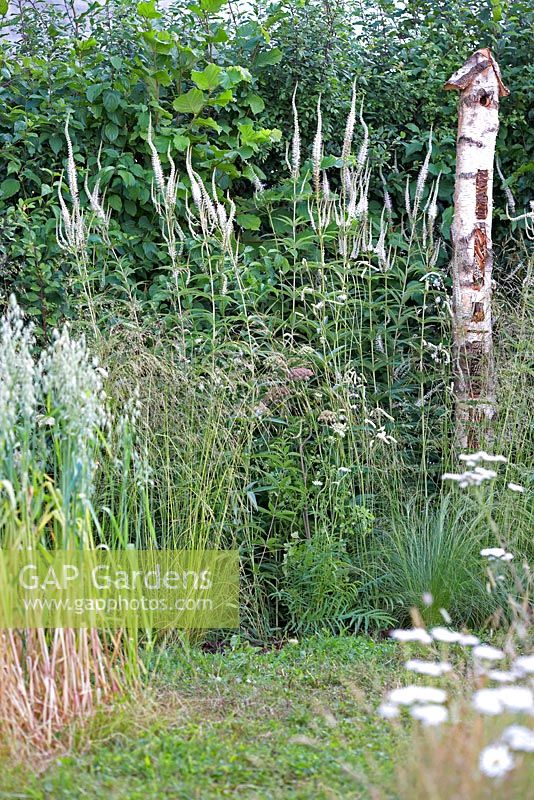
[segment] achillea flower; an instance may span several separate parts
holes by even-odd
[[[476,466],[480,461],[498,463],[507,463],[506,457],[499,455],[491,455],[484,451],[480,451],[473,454],[462,454],[459,456],[459,460],[465,462],[468,467]]]
[[[432,637],[422,628],[414,628],[412,629],[401,629],[393,630],[390,634],[391,638],[401,642],[418,642],[424,644],[432,644]]]
[[[507,683],[514,682],[518,678],[518,674],[513,671],[491,670],[484,674],[491,680],[500,683]]]
[[[510,482],[507,484],[507,488],[514,492],[523,493],[525,492],[525,488],[521,485]]]
[[[329,425],[334,425],[337,421],[337,414],[330,410],[324,410],[319,414],[318,418],[318,422]]]
[[[450,481],[457,482],[460,488],[467,488],[473,486],[479,486],[485,481],[494,479],[498,475],[495,471],[486,469],[478,466],[471,471],[467,471],[460,474],[448,473],[442,474],[442,481]]]
[[[475,658],[494,661],[495,660],[502,660],[505,656],[504,652],[501,650],[492,646],[484,644],[482,644],[474,647],[472,652]]]
[[[382,718],[387,719],[392,719],[398,717],[400,712],[399,711],[398,705],[391,703],[382,703],[378,709],[378,713]]]
[[[500,699],[504,707],[509,711],[522,712],[530,712],[534,711],[534,694],[530,688],[522,686],[508,686],[498,689]]]
[[[459,632],[451,631],[444,627],[438,626],[431,629],[431,633],[434,640],[447,643],[457,643],[461,635]]]
[[[416,705],[410,712],[411,716],[421,721],[424,726],[436,726],[441,724],[448,719],[448,711],[444,706],[434,704]]]
[[[506,551],[503,548],[497,547],[493,548],[485,548],[480,551],[481,556],[489,558],[498,559],[505,555]]]
[[[462,646],[468,646],[473,647],[479,644],[480,642],[479,638],[472,634],[460,634],[456,642]]]
[[[482,750],[479,760],[479,767],[481,772],[488,777],[495,778],[502,777],[514,767],[514,760],[507,746],[503,744],[497,744],[488,746]]]
[[[476,691],[472,698],[472,704],[474,709],[480,713],[492,716],[502,713],[504,707],[497,689],[487,688]]]
[[[514,663],[514,667],[522,673],[527,674],[534,674],[534,654],[531,655],[521,656],[516,659]]]
[[[288,371],[287,378],[293,381],[305,381],[310,379],[314,376],[314,372],[310,369],[305,367],[296,367],[298,368],[293,368]]]
[[[392,690],[388,695],[389,702],[400,705],[411,705],[415,703],[423,703],[442,704],[446,702],[447,698],[447,694],[443,689],[432,687],[411,685],[409,686]]]
[[[411,659],[405,663],[405,668],[408,670],[413,671],[419,674],[422,674],[434,677],[438,677],[451,671],[453,667],[447,662],[430,662],[418,659]]]
[[[525,726],[517,725],[509,725],[503,732],[501,736],[501,741],[508,745],[512,750],[517,751],[534,753],[534,731]]]
[[[268,391],[263,399],[262,404],[266,406],[270,406],[280,402],[284,399],[290,394],[290,389],[286,386],[281,385],[279,386],[274,386]]]

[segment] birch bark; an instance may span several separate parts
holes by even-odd
[[[452,272],[453,284],[453,351],[456,428],[459,447],[471,450],[479,449],[482,434],[495,414],[491,303],[492,279],[492,246],[493,166],[498,123],[499,98],[508,95],[509,91],[502,82],[499,68],[488,48],[475,52],[449,80],[443,88],[460,91],[454,206],[454,216],[451,230],[453,246]]]

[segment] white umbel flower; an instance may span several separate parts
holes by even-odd
[[[398,705],[391,703],[382,703],[378,709],[378,713],[382,718],[387,719],[392,719],[398,717],[400,712],[399,711]]]
[[[498,689],[500,699],[505,708],[510,711],[521,712],[530,712],[534,711],[534,695],[531,689],[523,686],[509,686]]]
[[[427,631],[421,628],[415,628],[411,629],[397,629],[391,632],[390,637],[401,642],[418,642],[424,644],[429,644],[433,641],[431,637],[427,632]]]
[[[439,626],[431,629],[431,634],[434,640],[446,643],[457,643],[461,635],[459,632],[452,631],[444,627]]]
[[[424,705],[416,706],[410,710],[411,716],[422,722],[424,726],[436,726],[441,724],[448,719],[448,712],[445,706],[433,704],[426,704]]]
[[[390,703],[401,705],[411,705],[415,703],[427,703],[438,704],[445,703],[447,698],[447,693],[443,690],[438,688],[423,686],[410,685],[410,686],[400,688],[392,690],[388,695],[388,699]]]
[[[492,558],[502,558],[505,554],[506,551],[502,548],[498,547],[492,548],[485,548],[480,551],[480,555],[483,557]]]
[[[534,654],[530,654],[532,655],[521,656],[516,659],[514,663],[514,667],[522,673],[530,674],[534,674]]]
[[[534,730],[530,729],[525,726],[519,725],[511,725],[502,732],[501,740],[513,750],[534,753]]]
[[[495,778],[501,777],[514,768],[514,760],[507,746],[503,744],[489,745],[481,752],[479,760],[479,767],[481,772],[488,777]]]
[[[490,645],[482,644],[474,647],[472,652],[475,657],[479,659],[492,661],[501,660],[506,657],[503,651]]]
[[[422,674],[434,677],[438,677],[451,671],[453,666],[447,662],[430,662],[418,659],[412,659],[406,662],[405,667],[408,670],[413,671],[419,674]]]
[[[522,486],[518,484],[512,483],[514,482],[510,482],[507,484],[507,488],[514,492],[520,493],[524,493],[526,489]]]
[[[472,700],[472,704],[476,711],[483,714],[494,716],[502,713],[504,707],[497,689],[482,689],[474,693]]]
[[[472,647],[478,645],[480,642],[479,638],[472,634],[461,634],[456,642],[462,646],[467,646]]]

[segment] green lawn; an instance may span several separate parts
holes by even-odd
[[[228,797],[274,799],[386,798],[395,796],[385,787],[392,785],[393,759],[401,735],[377,717],[375,710],[386,688],[400,675],[401,653],[390,642],[375,643],[364,637],[329,638],[287,644],[282,650],[262,651],[242,644],[224,653],[168,651],[152,667],[152,688],[144,699],[95,719],[71,748],[82,755],[69,755],[53,762],[41,775],[28,770],[27,765],[14,769],[1,764],[0,798],[64,799],[73,798],[148,800],[163,798],[213,798]]]

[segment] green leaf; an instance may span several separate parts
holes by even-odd
[[[250,214],[242,214],[237,216],[237,223],[243,228],[249,230],[259,230],[261,224],[261,220],[258,216]]]
[[[147,43],[156,53],[165,54],[170,53],[174,46],[174,42],[171,34],[167,31],[162,30],[160,31],[151,30],[142,32],[142,37]]]
[[[6,199],[16,194],[20,189],[20,182],[13,178],[8,178],[3,181],[0,185],[0,190],[2,194],[2,198]]]
[[[165,87],[169,86],[172,82],[172,77],[165,69],[161,69],[153,73],[151,77],[155,80],[161,85]]]
[[[117,125],[112,122],[108,122],[104,127],[104,133],[108,140],[112,142],[116,140],[119,134],[119,129]]]
[[[0,15],[3,16],[7,13],[9,7],[8,0],[0,0]]]
[[[262,98],[257,94],[249,94],[246,99],[246,101],[254,114],[257,114],[264,110],[265,104]]]
[[[229,40],[229,37],[224,28],[220,26],[213,34],[208,37],[207,41],[213,43],[223,43]]]
[[[139,2],[137,6],[137,13],[142,17],[146,19],[159,19],[162,15],[158,12],[156,7],[155,0],[149,0],[144,2]]]
[[[96,98],[101,94],[104,88],[103,84],[94,84],[87,87],[86,92],[86,96],[89,102],[93,103]]]
[[[220,75],[222,71],[218,65],[211,63],[202,71],[193,70],[191,73],[191,78],[198,88],[202,90],[210,91],[216,88],[219,84]]]
[[[221,85],[225,88],[231,88],[244,81],[248,82],[252,82],[252,76],[249,70],[240,66],[231,66],[226,69],[225,72],[221,78]]]
[[[205,11],[209,13],[216,13],[222,9],[226,4],[227,0],[200,0],[200,7]]]
[[[231,89],[227,89],[214,97],[210,101],[210,105],[214,105],[224,107],[234,99]]]
[[[263,66],[272,65],[277,63],[281,60],[282,56],[282,52],[279,48],[275,47],[270,50],[259,53],[255,61],[256,66],[262,67]]]
[[[62,150],[64,143],[64,137],[57,133],[53,133],[49,139],[49,143],[51,148],[56,155]]]
[[[122,201],[120,196],[114,194],[107,197],[107,204],[115,210],[120,212],[122,209]]]
[[[178,112],[196,115],[201,111],[205,103],[205,95],[198,89],[191,89],[190,91],[176,98],[173,103],[173,108]]]
[[[214,130],[219,134],[222,130],[222,129],[213,118],[210,117],[206,118],[202,117],[198,117],[193,123],[197,126],[201,126],[210,128]]]
[[[134,186],[137,182],[135,178],[131,173],[126,170],[118,168],[118,173],[126,187],[130,187]]]
[[[182,134],[175,134],[173,137],[173,144],[176,149],[180,152],[185,152],[189,146],[190,142],[189,138]]]
[[[107,90],[103,96],[103,103],[106,111],[110,112],[114,112],[118,107],[120,103],[120,95],[117,91],[113,90]]]

